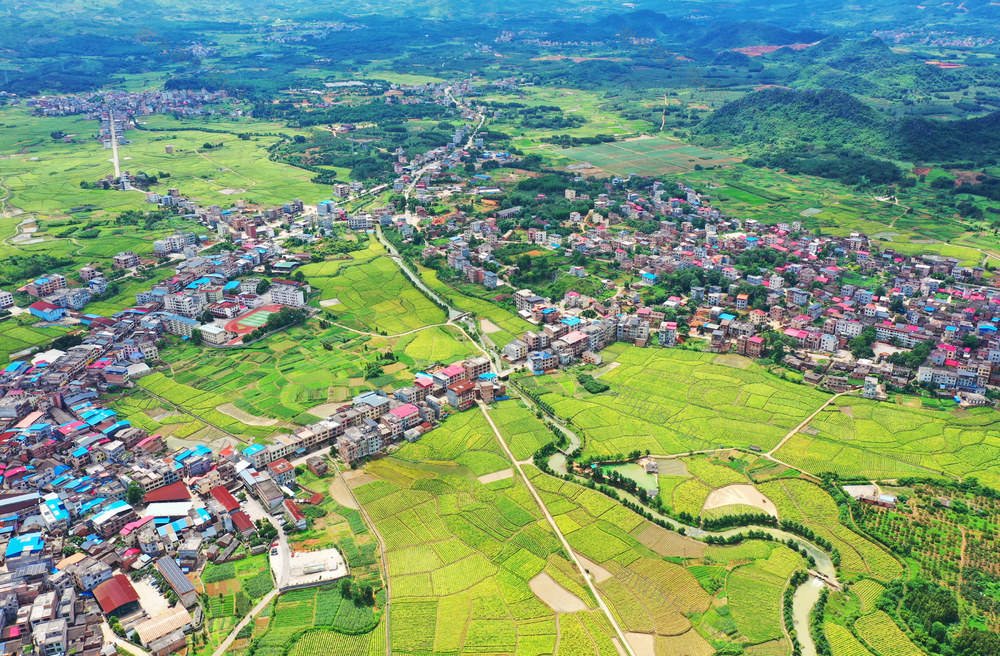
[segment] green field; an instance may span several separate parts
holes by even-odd
[[[515,338],[520,337],[525,332],[537,328],[514,313],[498,305],[492,301],[459,292],[438,278],[436,270],[418,266],[417,271],[425,285],[432,291],[439,295],[451,306],[460,311],[472,313],[482,320],[490,321],[496,329],[482,329],[483,336],[494,344],[500,349]]]
[[[662,138],[640,138],[556,151],[560,155],[581,162],[588,162],[594,167],[617,176],[637,175],[648,176],[664,175],[693,170],[695,166],[711,166],[726,165],[739,161],[720,153],[684,143],[674,139]]]
[[[294,327],[249,347],[233,350],[204,349],[184,342],[178,342],[163,350],[162,356],[171,368],[159,376],[165,381],[157,393],[180,405],[193,414],[232,428],[232,432],[252,438],[262,438],[282,429],[282,422],[309,423],[322,418],[308,413],[317,405],[345,401],[355,394],[375,388],[390,390],[412,384],[414,374],[437,362],[449,363],[472,356],[476,352],[473,345],[453,327],[436,327],[395,338],[361,336],[337,326],[322,330],[312,321],[303,326]],[[228,404],[256,418],[278,420],[270,426],[247,425],[218,411],[213,403]],[[384,365],[382,375],[365,379],[366,365],[387,354],[392,354],[396,362]],[[201,393],[196,407],[189,402],[196,392]],[[148,377],[140,380],[142,386],[159,378]],[[326,417],[333,409],[320,414]]]
[[[476,477],[509,466],[480,412],[474,410],[447,419],[443,426],[400,450],[397,455],[368,464],[365,471],[378,479],[354,489],[385,542],[393,595],[390,611],[393,654],[484,653],[553,654],[557,643],[594,645],[587,651],[558,651],[564,653],[615,655],[610,629],[586,591],[579,575],[559,552],[559,544],[522,482],[512,478],[484,485]],[[544,571],[578,599],[582,609],[559,617],[531,591],[527,582]]]
[[[43,322],[35,323],[37,318],[27,314],[23,319],[9,318],[0,323],[0,363],[6,363],[10,358],[11,354],[20,352],[35,347],[44,350],[46,344],[55,338],[71,330],[63,326],[53,325],[48,325]]]
[[[758,445],[766,449],[772,446],[827,399],[827,395],[812,388],[781,380],[745,358],[679,350],[659,350],[616,345],[604,351],[605,361],[618,363],[614,368],[607,367],[599,379],[612,387],[611,391],[595,395],[589,394],[567,374],[523,378],[518,382],[553,407],[557,415],[568,420],[585,435],[584,454],[601,456],[647,449],[663,455],[716,447]]]
[[[870,477],[887,478],[909,475],[943,475],[963,477],[974,476],[986,485],[1000,485],[1000,469],[996,465],[1000,452],[1000,440],[995,430],[1000,420],[995,410],[988,408],[974,408],[964,411],[936,410],[844,397],[818,415],[809,425],[810,434],[798,433],[774,455],[780,459],[813,472],[832,471],[845,475],[859,474]]]
[[[321,305],[343,325],[368,331],[382,330],[390,334],[398,334],[429,325],[444,323],[447,319],[446,312],[434,304],[420,291],[415,288],[396,263],[391,260],[380,243],[372,238],[367,250],[354,253],[356,263],[337,261],[308,265],[302,269],[311,285],[320,290]]]
[[[173,130],[168,132],[129,130],[126,135],[130,143],[120,147],[121,169],[156,174],[161,171],[171,174],[159,187],[179,187],[184,194],[198,199],[205,205],[216,203],[226,207],[238,199],[268,204],[282,203],[297,197],[311,203],[330,195],[327,187],[310,182],[311,172],[269,160],[267,147],[279,140],[275,133],[298,133],[275,123],[246,121],[221,123],[147,117],[149,126]],[[91,136],[97,133],[98,123],[79,117],[35,117],[22,107],[0,107],[0,119],[7,137],[0,140],[0,160],[0,177],[12,194],[10,202],[13,206],[42,217],[64,216],[70,208],[91,205],[107,211],[148,208],[143,193],[81,189],[80,181],[93,182],[113,171],[110,152]],[[76,136],[83,143],[65,143],[53,141],[48,134],[57,130]],[[236,137],[239,132],[269,133],[276,136],[253,136],[248,141]],[[212,149],[202,148],[206,143],[223,145]],[[198,131],[200,127],[231,132]],[[167,145],[174,146],[173,154],[164,152]]]

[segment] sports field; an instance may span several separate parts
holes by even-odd
[[[665,175],[693,170],[696,165],[707,166],[727,165],[740,161],[725,155],[676,140],[663,138],[638,138],[622,141],[562,150],[557,153],[582,162],[589,162],[593,167],[617,176],[633,175]]]
[[[273,314],[277,313],[282,307],[278,305],[267,305],[252,311],[249,313],[235,319],[226,324],[226,330],[242,335],[247,334],[264,325],[269,317]]]

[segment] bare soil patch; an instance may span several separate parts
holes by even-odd
[[[512,468],[505,469],[478,477],[478,481],[483,484],[486,484],[514,477]]]
[[[755,507],[775,517],[778,516],[775,504],[753,486],[748,484],[734,484],[714,490],[709,494],[702,509],[707,510],[729,505],[743,505]]]
[[[498,332],[502,330],[491,321],[487,319],[480,319],[480,328],[483,333],[490,334]]]
[[[656,656],[655,643],[655,637],[651,634],[629,632],[625,634],[628,642],[636,656]]]
[[[736,354],[723,354],[716,357],[715,363],[718,364],[735,368],[744,369],[749,366],[751,361],[747,358]]]
[[[557,613],[569,613],[588,610],[586,604],[575,595],[568,591],[546,573],[542,572],[537,575],[529,582],[529,586],[539,599]]]
[[[238,420],[248,425],[259,426],[270,426],[280,423],[276,419],[260,417],[246,412],[231,403],[227,403],[216,407],[219,412]]]
[[[673,556],[689,558],[701,558],[706,550],[706,544],[680,535],[650,522],[641,531],[636,537],[643,544],[662,556]]]
[[[342,506],[353,509],[360,510],[359,506],[342,478],[338,476],[334,479],[329,488],[330,494],[335,501]]]

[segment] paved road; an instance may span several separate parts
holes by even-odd
[[[106,620],[101,625],[104,641],[105,644],[112,643],[123,650],[136,656],[151,656],[151,654],[138,646],[121,638],[114,633]]]
[[[121,172],[119,160],[118,146],[113,111],[109,108],[109,116],[112,156],[112,160],[114,167],[114,171],[116,180],[121,177]]]
[[[488,413],[485,405],[480,401],[479,406],[482,413],[488,422],[510,461],[516,469],[549,524],[559,539],[565,551],[570,557],[587,584],[602,611],[603,611],[617,634],[622,646],[630,656],[636,656],[624,633],[594,584],[592,579],[580,562],[575,552],[568,543],[542,499],[524,472],[521,463],[517,461],[499,430]]]

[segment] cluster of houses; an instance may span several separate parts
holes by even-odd
[[[215,452],[203,445],[168,450],[162,436],[150,433],[100,403],[98,393],[84,385],[69,384],[43,392],[13,394],[28,373],[7,371],[0,378],[7,393],[0,401],[0,548],[4,555],[4,571],[0,575],[0,646],[4,653],[83,654],[114,654],[105,650],[101,622],[114,613],[125,631],[149,653],[161,656],[185,647],[188,634],[199,629],[206,618],[193,584],[185,574],[212,562],[220,563],[265,551],[269,545],[254,537],[258,530],[238,496],[257,498],[265,511],[285,519],[292,528],[306,528],[306,518],[299,504],[319,502],[311,492],[294,491],[297,472],[287,458],[297,458],[316,475],[324,476],[329,466],[323,457],[310,452],[331,442],[302,434],[281,436],[274,444]],[[179,600],[174,607],[140,593],[133,581],[155,571]]]
[[[722,215],[706,198],[683,184],[672,197],[664,186],[655,182],[647,199],[609,183],[607,193],[591,198],[567,188],[566,198],[593,201],[593,209],[585,215],[574,211],[562,224],[529,228],[524,235],[497,232],[497,218],[468,221],[459,212],[438,232],[461,232],[422,250],[423,257],[445,256],[449,266],[490,289],[503,284],[504,268],[493,259],[493,250],[520,239],[566,255],[581,253],[631,274],[636,280],[621,289],[612,281],[601,281],[617,294],[604,301],[572,291],[554,302],[522,289],[511,296],[519,315],[540,327],[502,347],[507,361],[540,372],[579,361],[600,362],[599,350],[612,341],[673,346],[689,334],[709,340],[711,350],[760,357],[770,354],[767,336],[776,333],[789,348],[784,364],[807,373],[807,380],[837,390],[852,388],[850,381],[873,377],[880,385],[866,385],[863,392],[879,399],[884,393],[881,384],[932,386],[942,395],[958,394],[962,403],[985,403],[985,390],[1000,383],[1000,338],[1000,290],[980,267],[962,266],[956,259],[935,255],[909,255],[875,243],[862,233],[834,236],[811,233],[799,222],[768,225]],[[697,285],[647,306],[642,299],[660,283],[688,269],[716,284]],[[895,365],[885,355],[929,345],[929,357],[918,367]],[[871,335],[876,357],[851,357],[851,342],[863,334]],[[628,219],[657,220],[658,228],[648,234],[623,225]],[[587,277],[585,266],[570,266],[568,275]],[[430,238],[438,224],[425,228]]]

